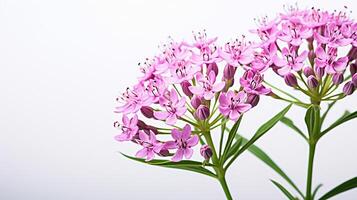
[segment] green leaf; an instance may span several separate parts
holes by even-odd
[[[318,191],[318,190],[324,185],[320,184],[314,189],[312,196],[312,200],[314,200],[316,195]]]
[[[321,136],[320,137],[324,135],[331,130],[336,127],[344,123],[357,117],[357,111],[353,112],[354,113],[349,113],[347,110],[340,118],[326,129],[325,130],[321,132]]]
[[[236,137],[237,140],[229,150],[227,155],[227,159],[228,159],[236,153],[242,144],[243,138],[239,138],[237,139]]]
[[[320,132],[320,125],[321,127],[320,118],[320,107],[317,105],[311,105],[307,111],[305,117],[305,121],[308,131],[310,137],[314,138],[318,137],[318,135]]]
[[[292,120],[286,117],[283,117],[280,121],[286,125],[287,126],[294,130],[307,141],[308,140],[307,138],[301,130],[296,126]]]
[[[256,132],[252,138],[246,143],[234,154],[229,162],[225,168],[227,169],[233,162],[237,157],[247,149],[257,140],[267,132],[276,124],[280,121],[283,116],[287,113],[290,108],[291,108],[292,104],[290,104],[280,112],[261,126]]]
[[[339,185],[334,188],[321,197],[319,200],[325,200],[330,198],[338,194],[345,192],[349,190],[357,187],[357,177],[355,177],[351,179],[347,181],[346,181]]]
[[[168,168],[173,168],[191,171],[199,173],[216,178],[216,175],[209,170],[203,167],[203,163],[195,161],[187,160],[183,160],[179,162],[172,162],[168,160],[164,160],[156,159],[149,161],[145,161],[145,159],[138,158],[129,156],[125,154],[122,153],[122,155],[132,160],[151,165],[163,167]],[[213,165],[208,163],[204,165],[207,166],[213,166]]]
[[[241,119],[242,121],[242,115],[233,126],[228,135],[228,138],[223,152],[222,159],[224,161],[226,161],[227,158],[227,154],[230,148],[238,129],[240,125]]]
[[[253,144],[248,148],[248,152],[249,151],[267,165],[271,168],[277,173],[297,191],[304,200],[304,196],[303,194],[295,184],[288,176],[272,159],[261,149],[257,146]],[[238,136],[238,138],[243,140],[243,143],[246,143],[248,140],[245,138],[241,136]]]
[[[281,190],[289,200],[296,200],[296,199],[293,195],[288,192],[289,191],[285,189],[282,185],[277,182],[273,180],[271,180],[273,184]]]

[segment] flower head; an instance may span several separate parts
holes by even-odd
[[[149,161],[153,159],[155,155],[156,154],[160,153],[163,147],[163,144],[156,140],[156,136],[155,135],[151,130],[148,134],[143,131],[139,131],[139,138],[137,141],[143,148],[136,153],[136,157],[143,158],[147,157],[146,158],[146,161]]]
[[[241,115],[242,114],[249,110],[252,106],[250,104],[246,103],[245,104],[247,96],[245,92],[241,91],[237,93],[236,93],[232,91],[228,91],[227,93],[222,93],[219,98],[219,109],[222,115],[223,115],[234,121],[236,121]]]
[[[191,135],[191,128],[189,125],[185,125],[182,131],[175,129],[172,130],[171,135],[174,140],[175,141],[169,141],[165,143],[165,148],[170,149],[177,149],[176,153],[172,159],[172,161],[176,162],[180,161],[185,157],[186,159],[190,159],[193,153],[193,151],[192,147],[196,146],[198,143],[199,139],[197,135]]]

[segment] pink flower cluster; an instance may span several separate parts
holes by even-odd
[[[155,155],[164,156],[173,156],[171,160],[177,162],[185,158],[190,159],[193,152],[192,147],[197,145],[203,129],[211,128],[225,118],[235,121],[242,115],[258,103],[260,95],[270,94],[270,89],[265,88],[262,83],[263,79],[263,73],[268,67],[263,58],[259,61],[255,60],[254,46],[250,43],[246,42],[244,38],[226,43],[223,47],[216,44],[217,38],[207,38],[206,32],[194,34],[194,42],[190,43],[184,42],[175,42],[171,38],[169,44],[163,46],[162,52],[151,59],[146,59],[144,63],[140,64],[142,75],[134,86],[129,88],[117,99],[120,104],[114,112],[122,114],[122,122],[116,124],[122,132],[115,139],[121,141],[131,141],[142,146],[141,150],[137,152],[136,156],[148,160],[153,159]],[[171,134],[173,141],[164,141],[165,134]],[[235,76],[238,69],[242,71],[237,83]],[[203,152],[209,152],[209,147],[205,146]],[[209,124],[209,127],[201,127],[202,124]],[[204,153],[206,160],[209,153]],[[159,134],[162,139],[158,139]]]
[[[309,89],[318,88],[323,82],[324,77],[331,79],[335,85],[341,84],[344,80],[344,73],[349,64],[351,64],[351,76],[355,76],[356,67],[354,62],[357,56],[357,25],[353,20],[349,18],[345,12],[334,12],[332,13],[312,8],[303,10],[293,7],[289,7],[286,13],[280,14],[276,19],[269,21],[265,18],[259,21],[259,28],[251,31],[258,35],[261,40],[257,49],[258,53],[252,62],[261,64],[262,68],[270,67],[279,75],[285,79],[286,84],[295,88],[299,86],[297,78],[300,79],[306,78],[306,84]],[[343,91],[346,95],[351,94],[357,86],[356,82],[350,81],[345,84]],[[305,77],[300,76],[302,73]],[[353,79],[357,80],[357,77]]]

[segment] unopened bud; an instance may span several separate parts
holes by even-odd
[[[260,99],[260,96],[255,94],[248,94],[247,99],[247,103],[251,104],[252,107],[255,107],[258,103]]]
[[[350,71],[351,75],[354,75],[357,71],[357,63],[352,63],[350,66]]]
[[[346,95],[350,95],[354,92],[355,88],[354,83],[353,85],[352,81],[350,81],[346,83],[343,88],[343,93]]]
[[[335,73],[333,76],[332,80],[335,85],[338,85],[342,83],[344,78],[342,73]]]
[[[207,119],[209,117],[210,113],[210,111],[208,107],[204,105],[200,105],[195,112],[195,115],[198,119],[203,120]]]
[[[352,82],[355,87],[357,87],[357,74],[354,74],[352,77]]]
[[[233,66],[229,64],[227,64],[224,69],[223,76],[225,80],[229,80],[233,79],[236,71],[236,67]]]
[[[182,90],[184,94],[190,97],[194,96],[193,95],[193,94],[189,89],[189,87],[192,85],[187,81],[183,81],[181,84]]]
[[[315,69],[316,72],[316,76],[318,80],[322,80],[320,79],[324,76],[325,72],[324,68],[316,67],[316,71]]]
[[[152,108],[148,106],[142,106],[140,110],[143,115],[148,118],[153,118],[153,108]]]
[[[307,77],[308,77],[315,74],[314,73],[314,72],[312,68],[310,67],[305,67],[303,70],[303,74]]]
[[[316,76],[310,75],[307,80],[307,84],[309,88],[316,88],[318,85],[318,80],[314,77]]]
[[[200,97],[196,96],[194,96],[191,100],[191,105],[194,106],[192,107],[196,109],[201,105],[202,101]]]
[[[297,84],[297,79],[295,75],[291,73],[290,73],[284,76],[285,83],[289,86],[294,87],[295,87],[299,84]]]
[[[207,145],[203,145],[200,149],[200,153],[205,160],[209,160],[212,156],[213,154],[212,149]]]

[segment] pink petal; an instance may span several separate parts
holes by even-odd
[[[149,142],[150,140],[149,136],[143,131],[140,131],[139,134],[140,141],[141,140],[145,142]]]
[[[322,60],[328,60],[329,58],[329,57],[321,46],[317,47],[317,48],[315,52],[317,57],[321,59]]]
[[[155,111],[154,113],[154,117],[159,120],[165,120],[169,115],[169,113],[164,111]]]
[[[225,87],[225,83],[223,82],[219,82],[221,83],[217,83],[214,85],[213,86],[212,90],[215,92],[219,92],[220,91]]]
[[[144,161],[149,161],[153,159],[155,155],[153,151],[148,151],[147,154],[147,159]]]
[[[173,125],[177,122],[177,118],[175,114],[170,114],[166,120],[166,123],[169,125]]]
[[[189,89],[193,94],[201,96],[204,92],[204,88],[200,86],[189,86]]]
[[[186,159],[190,159],[191,158],[193,154],[193,150],[189,148],[187,148],[183,151],[185,151],[185,157]]]
[[[219,97],[219,101],[220,105],[225,106],[229,104],[229,102],[228,102],[226,97],[224,93],[221,93]]]
[[[190,138],[191,132],[191,126],[187,124],[186,124],[183,129],[181,138],[184,140],[188,140]]]
[[[294,46],[300,46],[302,44],[302,40],[299,38],[295,38],[291,40],[290,44]]]
[[[278,57],[279,56],[274,56],[272,60],[273,60],[274,64],[279,67],[282,67],[287,65],[287,61]]]
[[[184,154],[184,150],[182,149],[178,149],[175,154],[172,158],[171,160],[174,162],[178,162],[182,160]]]
[[[203,96],[205,100],[210,100],[214,97],[214,93],[209,91],[210,92],[205,92]]]
[[[278,70],[278,74],[283,76],[289,73],[291,70],[290,66],[286,66],[284,67],[283,67],[279,69]]]
[[[143,158],[147,156],[148,152],[147,153],[147,148],[144,148],[140,150],[136,153],[136,157]]]
[[[177,147],[177,143],[174,141],[167,141],[169,142],[165,142],[164,147],[164,148],[169,149],[176,149]]]
[[[344,70],[345,70],[348,60],[348,59],[347,55],[346,57],[342,57],[340,58],[335,62],[333,64],[336,71],[341,72]]]
[[[252,106],[249,104],[241,104],[237,106],[237,110],[241,113],[243,113],[249,110]]]
[[[180,131],[177,129],[173,129],[171,133],[171,136],[176,140],[180,140],[182,136],[180,135],[182,135]]]
[[[209,76],[209,80],[211,84],[215,83],[216,79],[216,76],[213,70],[211,72],[210,70]]]
[[[178,97],[176,92],[175,89],[172,89],[170,92],[170,97],[172,102],[177,102],[178,101]]]
[[[199,141],[199,137],[197,135],[193,135],[190,139],[187,140],[187,145],[190,147],[196,146],[197,145]]]
[[[239,118],[240,114],[240,113],[235,110],[232,110],[229,115],[229,118],[234,121],[235,121]]]

